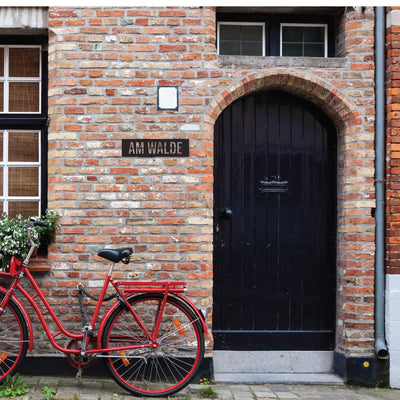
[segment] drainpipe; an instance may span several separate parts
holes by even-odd
[[[377,357],[383,359],[388,358],[388,351],[385,339],[385,254],[384,250],[385,230],[385,201],[384,197],[385,193],[385,104],[385,30],[386,26],[385,19],[385,7],[375,7],[375,70],[376,128],[375,151],[375,171],[376,209],[375,213],[376,227],[376,252],[375,275],[375,349]]]

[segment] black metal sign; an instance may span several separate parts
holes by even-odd
[[[189,156],[189,139],[122,139],[122,156],[125,157],[185,157]]]

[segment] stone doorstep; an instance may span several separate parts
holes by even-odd
[[[244,383],[248,384],[255,383],[291,383],[335,385],[343,385],[343,380],[332,373],[333,357],[333,352],[329,351],[213,351],[214,381],[217,383]]]
[[[344,381],[339,377],[331,373],[308,374],[310,373],[303,374],[299,373],[245,373],[214,373],[214,379],[216,383],[237,383],[239,382],[249,384],[271,383],[294,384],[312,384],[335,385],[343,385]]]
[[[250,373],[279,374],[331,374],[333,369],[333,351],[231,351],[219,350],[213,352],[213,365],[215,374],[234,373],[242,373],[246,374]]]

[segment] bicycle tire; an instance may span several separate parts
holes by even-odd
[[[27,352],[29,341],[29,336],[26,319],[19,307],[11,298],[0,317],[0,384],[5,380],[8,375],[14,375],[17,371]],[[4,297],[4,293],[0,293],[0,302]]]
[[[107,352],[108,357],[104,358],[105,364],[110,374],[119,385],[129,392],[137,396],[151,397],[168,396],[179,391],[185,387],[196,374],[204,355],[204,336],[201,324],[194,312],[181,300],[172,296],[168,296],[157,339],[158,348],[144,348],[126,351]],[[145,344],[149,342],[129,310],[121,304],[114,311],[107,320],[102,336],[102,348],[109,348],[132,344]],[[157,310],[163,298],[163,294],[141,294],[130,298],[129,302],[150,334],[153,330]]]

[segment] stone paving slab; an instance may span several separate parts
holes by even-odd
[[[210,384],[218,394],[218,399],[225,400],[269,400],[273,399],[282,400],[294,399],[307,400],[400,400],[400,390],[394,389],[379,389],[342,385],[342,386],[286,384],[218,384]],[[22,396],[21,400],[44,400],[43,386],[53,387],[57,392],[56,396],[58,400],[131,400],[140,399],[123,390],[111,379],[103,379],[88,377],[83,377],[79,383],[72,377],[40,377],[23,375],[22,379],[26,382],[30,390],[26,396]],[[201,392],[205,385],[191,384],[180,392],[168,398],[158,398],[164,400],[198,400],[203,399]]]

